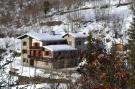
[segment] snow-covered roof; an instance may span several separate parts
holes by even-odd
[[[58,40],[65,40],[62,36],[64,35],[56,34],[52,35],[54,34],[45,33],[41,33],[29,32],[31,33],[27,33],[23,35],[18,37],[18,39],[21,39],[25,37],[26,36],[32,37],[33,38],[37,40],[45,41]]]
[[[82,32],[75,32],[77,33],[73,32],[75,33],[68,33],[63,36],[70,35],[75,38],[87,38],[88,35]]]
[[[72,47],[68,45],[50,45],[46,46],[43,46],[43,48],[53,51],[66,51],[73,50],[77,50],[77,49]]]

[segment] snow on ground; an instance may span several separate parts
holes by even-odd
[[[7,49],[14,50],[20,53],[21,47],[21,41],[19,39],[6,37],[7,38],[0,38],[0,48],[6,48]]]
[[[113,42],[118,43],[127,43],[127,39],[128,37],[127,32],[129,28],[130,24],[130,23],[132,20],[132,12],[129,5],[126,6],[119,6],[121,7],[112,6],[108,9],[107,7],[106,11],[110,11],[109,12],[109,15],[108,15],[107,12],[104,13],[110,17],[109,18],[110,21],[106,24],[110,24],[108,26],[104,27],[104,26],[106,23],[106,21],[96,21],[95,18],[95,9],[90,9],[82,10],[65,14],[61,15],[55,15],[51,18],[54,20],[61,21],[63,21],[63,24],[59,26],[48,27],[46,26],[39,26],[39,24],[34,24],[33,26],[21,28],[19,29],[25,29],[29,30],[31,29],[35,30],[39,30],[41,31],[45,29],[47,29],[46,31],[52,30],[56,32],[57,33],[65,34],[65,29],[66,31],[70,31],[72,30],[70,21],[69,16],[72,16],[70,17],[71,19],[76,18],[81,18],[83,22],[88,21],[92,21],[94,22],[89,22],[85,24],[82,24],[81,22],[81,27],[77,28],[78,31],[84,33],[84,32],[87,33],[90,31],[91,31],[95,34],[93,35],[95,38],[101,35],[104,35],[103,40],[105,42],[107,50],[108,49],[110,49]],[[18,72],[23,75],[28,76],[34,76],[36,70],[36,75],[44,76],[49,77],[50,77],[50,73],[48,71],[40,69],[36,69],[35,71],[35,68],[21,66],[23,65],[20,62],[20,58],[17,58],[18,61],[16,61],[16,68],[21,69]],[[112,29],[112,22],[119,18],[123,20],[122,26],[123,27],[119,29],[120,34],[122,34],[124,35],[123,38],[119,38],[115,39],[114,36],[114,29]],[[88,3],[88,2],[83,6],[80,8],[94,7],[92,6],[97,4]],[[112,0],[110,4],[113,5],[115,5],[119,3],[119,1],[117,0]],[[121,0],[121,3],[125,3],[128,1],[126,0]],[[76,17],[76,13],[80,13],[81,14],[77,17]],[[56,77],[54,78],[60,78],[60,76],[54,76]],[[108,42],[106,42],[107,39],[111,40]],[[108,2],[104,3],[101,4],[108,4]],[[55,74],[57,74],[56,70],[54,73]],[[102,30],[104,31],[101,33],[100,32]],[[63,74],[61,73],[59,73],[59,75]],[[102,12],[101,10],[101,13],[105,12],[104,11]],[[45,72],[46,74],[46,75],[44,74]]]
[[[23,89],[55,89],[58,84],[52,84],[45,83],[41,84],[36,84],[34,85],[30,84],[26,85],[22,85],[18,86],[18,88]],[[59,84],[58,88],[56,89],[69,89],[67,85],[68,84],[61,84],[63,83]],[[16,89],[16,87],[12,87],[12,89]]]
[[[22,65],[21,60],[21,58],[20,57],[16,57],[14,61],[10,66],[9,64],[7,71],[9,71],[11,67],[19,70],[16,72],[20,75],[30,77],[39,76],[47,78],[62,79],[72,79],[70,80],[74,83],[80,76],[76,71],[75,73],[76,68],[70,68],[55,70],[51,72],[48,70],[42,69],[31,67],[27,67]],[[24,85],[20,85],[18,86],[19,88],[24,87],[27,89],[40,89],[38,88],[45,89],[52,89],[52,87],[58,85],[56,84],[42,83],[44,84],[34,84],[36,85],[32,84],[28,84],[28,86]],[[67,84],[61,83],[58,87],[58,89],[68,89],[67,86]],[[6,59],[7,59],[11,56],[7,56]],[[16,89],[16,87],[11,88],[14,89]],[[67,73],[67,74],[64,73],[68,72]]]
[[[62,25],[58,26],[54,26],[50,28],[51,27],[44,26],[39,26],[39,23],[34,24],[31,26],[19,28],[20,29],[26,30],[29,31],[32,29],[35,30],[42,30],[46,28],[46,30],[50,30],[52,29],[53,30],[57,32],[62,31],[65,29],[67,29],[69,25],[68,25],[70,21],[69,18],[72,20],[73,19],[79,17],[77,18],[81,18],[85,20],[93,20],[93,18],[95,22],[95,9],[87,9],[85,10],[81,10],[73,12],[68,13],[61,15],[55,15],[52,17],[51,18],[54,22],[54,20],[59,21],[63,21],[64,23]],[[122,6],[118,7],[114,6],[111,6],[111,8],[105,10],[109,10],[110,14],[115,14],[113,15],[118,14],[118,16],[126,16],[128,15],[124,15],[128,13],[131,15],[132,14],[128,12],[132,12],[130,11],[129,10],[129,6]],[[94,1],[90,1],[92,2],[86,2],[85,5],[84,5],[81,7],[80,8],[90,7],[96,5]],[[111,5],[114,5],[119,3],[119,0],[111,0]],[[109,0],[108,1],[104,0],[101,0],[102,3],[103,1],[103,5],[110,2],[109,1]],[[52,20],[46,19],[42,19],[41,22],[45,22],[46,20],[49,21],[47,20],[51,21]],[[125,3],[128,1],[126,0],[121,0],[121,3]],[[78,16],[77,13],[81,14]],[[109,12],[104,12],[107,13]],[[70,32],[70,27],[69,30]],[[101,10],[100,8],[99,10]],[[128,17],[130,17],[129,15]],[[89,24],[91,24],[90,22]]]
[[[81,76],[76,72],[75,71],[76,68],[70,68],[55,70],[51,72],[48,70],[35,68],[33,67],[29,67],[23,66],[21,62],[21,58],[20,57],[16,57],[14,58],[13,59],[12,54],[8,53],[9,54],[5,55],[4,59],[5,61],[9,60],[13,60],[13,63],[6,66],[6,73],[8,74],[11,68],[19,69],[17,71],[17,73],[20,75],[30,77],[39,76],[47,78],[60,79],[70,79],[73,83]],[[18,88],[27,89],[52,89],[52,88],[57,86],[58,85],[58,88],[59,89],[68,89],[68,87],[66,83],[60,83],[59,85],[56,82],[55,84],[49,83],[44,83],[40,84],[35,84],[21,85],[15,86],[10,89],[16,89],[18,86]],[[12,78],[11,83],[13,79],[14,82],[15,81],[17,80],[17,77],[10,77]],[[8,76],[3,75],[5,80],[6,79],[7,79]],[[3,79],[1,76],[0,79]]]
[[[32,76],[30,77],[38,76],[42,76],[47,78],[50,77],[50,70],[47,70],[33,67],[27,67],[22,65],[21,58],[20,57],[16,57],[13,63],[12,62],[12,67],[20,70],[16,72],[20,74],[18,75],[29,76],[27,77]],[[63,69],[53,70],[52,74],[53,72],[53,76],[55,74],[59,74],[56,76],[52,77],[57,79],[59,78],[62,78],[62,76],[65,76],[63,75],[64,73],[62,72],[69,71],[75,71],[75,68],[67,68],[65,69],[66,68]],[[62,75],[59,77],[58,75]]]
[[[13,63],[12,64],[12,68],[18,69],[17,73],[19,74],[19,75],[32,77],[37,76],[43,74],[43,72],[39,69],[37,69],[33,67],[27,67],[23,66],[22,62],[20,57],[16,57]]]
[[[21,48],[20,43],[21,43],[20,40],[12,38],[1,38],[0,41],[1,42],[0,46],[1,48],[5,48],[9,50],[4,54],[4,59],[3,64],[7,62],[5,61],[13,61],[13,63],[7,66],[7,70],[6,72],[8,73],[10,71],[11,67],[19,70],[17,72],[19,75],[31,77],[38,76],[46,77],[47,78],[51,76],[50,72],[51,74],[51,71],[50,70],[46,70],[32,67],[29,67],[23,66],[21,59],[21,57],[15,57],[15,59],[12,55],[12,53],[10,53],[10,50],[14,50],[19,52],[21,51],[20,48]],[[59,70],[59,74],[57,71],[53,71],[53,78],[56,78],[57,79],[65,77],[64,72],[63,74],[63,70]],[[6,47],[6,43],[8,46],[9,47]]]
[[[40,31],[44,30],[47,31],[52,30],[56,32],[57,33],[59,33],[64,34],[66,29],[66,31],[71,31],[72,29],[72,23],[70,23],[72,19],[75,19],[80,18],[83,22],[88,21],[92,21],[94,22],[89,22],[85,24],[80,23],[80,25],[81,27],[75,29],[78,31],[80,31],[88,33],[89,31],[104,29],[103,27],[104,27],[105,22],[103,21],[95,21],[96,14],[95,16],[96,10],[94,9],[85,9],[87,10],[82,10],[68,13],[61,15],[55,15],[51,18],[54,20],[61,21],[63,21],[63,24],[59,26],[48,27],[46,26],[39,26],[39,24],[34,24],[33,26],[22,28],[23,29],[29,29],[27,30],[31,29],[42,30]],[[100,14],[104,14],[108,16],[109,16],[109,20],[111,21],[107,22],[107,24],[112,24],[113,21],[119,18],[120,19],[122,19],[124,23],[123,24],[122,28],[121,29],[122,34],[128,35],[127,34],[127,30],[129,29],[130,23],[132,20],[132,13],[130,9],[130,6],[128,5],[126,6],[119,6],[121,7],[111,6],[112,7],[103,10],[103,13],[101,9],[100,11]],[[111,39],[111,41],[114,41],[113,37],[114,33],[113,31],[109,32],[109,35],[111,36],[107,36],[108,33],[104,33],[110,30],[112,29],[110,27],[106,27],[105,30],[107,30],[103,33],[106,35],[105,39]],[[119,2],[117,1],[119,0],[113,0],[112,2],[111,0],[111,4],[113,5]],[[89,4],[91,3],[86,3],[86,4],[85,6],[91,5]],[[127,1],[125,0],[121,0],[122,3]],[[78,12],[81,15],[77,15]],[[108,15],[108,11],[109,11],[109,15]],[[96,36],[98,36],[97,34],[96,32]],[[124,40],[124,42],[128,42],[126,41]],[[98,12],[97,15],[99,14]],[[100,32],[99,34],[101,34]],[[125,37],[124,39],[126,39]],[[48,30],[45,30],[46,29]]]
[[[94,31],[98,30],[98,31],[94,36],[93,34],[94,38],[100,36],[102,33],[102,35],[106,36],[102,39],[104,40],[108,39],[111,41],[109,42],[105,42],[107,50],[108,49],[110,49],[113,42],[116,43],[122,43],[126,44],[128,40],[127,41],[128,37],[128,31],[130,24],[130,23],[132,20],[132,12],[129,8],[131,7],[128,6],[123,6],[119,7],[113,7],[110,9],[110,13],[109,18],[110,16],[109,20],[110,19],[109,23],[106,24],[110,24],[108,26],[104,28],[104,26],[105,22],[101,21],[98,22],[88,23],[84,26],[86,27],[81,28],[81,31],[84,32],[88,33],[90,31],[96,32]],[[119,23],[123,24],[122,25],[122,27],[118,29],[118,26],[117,28],[120,34],[124,35],[123,36],[122,38],[114,38],[115,34],[114,35],[115,28],[113,31],[113,27],[111,27],[112,22],[118,19],[120,19],[123,21]],[[90,11],[89,9],[88,12],[86,11],[87,16]],[[101,34],[100,32],[101,29],[103,29],[103,31]],[[86,19],[89,18],[91,17],[87,17]],[[92,14],[88,15],[90,16]],[[92,13],[92,10],[91,11]]]
[[[23,30],[30,31],[31,29],[34,31],[43,31],[44,29],[48,29],[44,31],[47,31],[52,30],[57,32],[55,33],[59,33],[64,34],[66,29],[66,31],[70,31],[72,30],[70,21],[69,16],[71,16],[71,18],[75,18],[76,17],[76,13],[80,13],[81,14],[77,17],[80,18],[81,18],[82,21],[91,21],[93,22],[88,22],[84,24],[81,23],[79,28],[77,28],[77,30],[84,33],[84,32],[88,33],[89,31],[96,32],[96,29],[98,32],[93,35],[96,37],[102,34],[105,36],[103,40],[109,39],[111,41],[109,42],[105,42],[106,44],[107,49],[111,48],[112,42],[120,43],[121,41],[127,43],[127,39],[128,37],[127,32],[129,28],[130,24],[130,23],[132,20],[132,11],[130,10],[130,6],[126,5],[128,6],[122,6],[118,7],[114,6],[110,6],[112,7],[106,10],[109,11],[109,17],[110,21],[109,24],[113,24],[111,23],[113,20],[117,20],[114,18],[119,18],[123,19],[123,23],[124,22],[120,32],[124,35],[125,38],[121,38],[123,39],[125,39],[122,41],[120,37],[117,39],[114,38],[114,30],[110,30],[112,29],[110,25],[105,28],[104,27],[105,21],[98,21],[98,23],[95,19],[95,11],[94,9],[90,9],[82,10],[61,15],[56,15],[51,18],[54,20],[63,21],[63,24],[59,26],[48,27],[46,26],[41,26],[37,23],[38,24],[33,24],[33,26],[19,28],[18,30]],[[50,71],[36,68],[30,67],[24,67],[21,62],[21,58],[20,57],[16,57],[14,63],[13,61],[12,65],[8,66],[8,70],[7,70],[8,72],[11,66],[14,68],[19,69],[17,72],[18,73],[21,75],[26,76],[40,76],[47,77],[47,78],[51,76]],[[0,41],[1,42],[0,47],[5,48],[6,48],[6,44],[8,44],[8,42],[12,42],[8,45],[11,46],[10,49],[14,49],[20,51],[20,41],[13,38],[2,38]],[[64,69],[63,70],[55,71],[53,71],[53,78],[64,78],[66,75],[62,72],[66,70]],[[51,89],[52,84],[48,84],[44,83],[46,84],[38,84],[36,85],[36,89],[43,87],[45,87],[42,89]],[[71,76],[73,82],[74,82],[78,79],[80,75],[76,73],[72,73]],[[93,7],[94,4],[88,2],[83,6],[80,8]],[[119,3],[118,0],[112,0],[110,5],[114,5]],[[59,89],[67,89],[67,87],[65,84],[61,84]],[[31,86],[27,86],[26,89],[34,89],[34,85],[29,85]],[[11,55],[7,55],[5,58],[5,60],[9,59]],[[122,4],[123,3],[127,2],[127,0],[121,0]],[[98,31],[102,30],[103,28],[103,32],[101,33]],[[24,85],[20,86],[18,87],[24,87]],[[104,13],[107,14],[107,13],[108,12]],[[107,1],[106,3],[108,3]],[[101,13],[103,13],[102,11]],[[67,70],[69,69],[65,69]],[[15,87],[14,89],[16,89]],[[43,20],[44,22],[44,19]]]

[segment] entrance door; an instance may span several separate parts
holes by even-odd
[[[34,60],[32,58],[30,61],[30,66],[34,66]]]

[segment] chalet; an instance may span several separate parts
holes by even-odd
[[[49,69],[53,67],[54,68],[58,68],[69,67],[73,66],[76,61],[78,54],[77,48],[73,46],[71,46],[67,44],[67,41],[64,37],[63,39],[63,35],[57,34],[40,33],[36,33],[32,32],[34,33],[27,33],[23,35],[18,37],[18,39],[21,39],[21,56],[22,62],[24,66],[29,66],[38,67],[42,68]]]

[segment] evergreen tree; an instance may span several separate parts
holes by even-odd
[[[86,61],[87,63],[82,67],[80,69],[79,73],[81,73],[82,87],[80,88],[85,89],[127,89],[127,85],[126,87],[127,81],[127,71],[125,65],[125,60],[127,60],[123,51],[118,51],[115,46],[116,46],[114,43],[112,49],[111,54],[107,54],[106,50],[101,40],[102,39],[97,39],[93,41],[92,38],[92,34],[90,33],[87,40],[88,40],[87,48],[88,48],[87,52]]]
[[[105,52],[103,44],[101,40],[102,39],[99,39],[93,40],[92,35],[90,32],[89,35],[87,39],[88,42],[87,47],[88,48],[87,51],[86,61],[87,63],[82,67],[80,69],[79,74],[80,72],[82,76],[81,77],[82,82],[83,80],[82,85],[82,87],[80,88],[85,89],[103,89],[105,87],[109,87],[109,84],[107,82],[107,70],[106,65],[108,65],[108,61],[106,51]]]
[[[88,37],[87,38],[87,43],[88,41],[87,46],[88,50],[87,51],[87,59],[90,59],[86,61],[88,61],[88,62],[92,61],[93,58],[91,58],[93,54],[94,56],[94,51],[96,51],[92,48],[94,47],[93,42],[92,33],[90,32]]]
[[[133,15],[134,13],[133,19],[133,23],[132,21],[129,31],[129,36],[130,34],[129,38],[130,36],[129,43],[129,51],[130,49],[129,54],[129,59],[128,63],[129,67],[129,77],[130,75],[129,80],[129,85],[130,89],[135,89],[135,10],[134,12]]]
[[[45,15],[46,15],[50,8],[50,4],[49,1],[44,1],[43,8]]]

